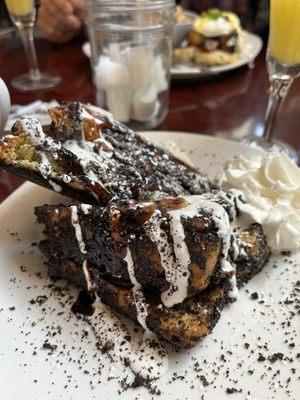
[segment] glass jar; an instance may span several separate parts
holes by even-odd
[[[172,51],[172,39],[174,20],[175,4],[174,0],[86,0],[86,20],[91,44],[92,54],[91,60],[93,73],[93,78],[96,89],[96,98],[98,106],[105,108],[111,112],[115,118],[135,129],[151,129],[159,125],[165,118],[168,112],[170,71]]]

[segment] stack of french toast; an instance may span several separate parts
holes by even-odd
[[[262,228],[258,223],[238,230],[236,223],[239,214],[236,193],[222,191],[203,174],[166,151],[155,146],[117,121],[108,112],[91,109],[79,103],[64,103],[50,111],[52,125],[44,129],[38,121],[29,117],[23,117],[16,122],[11,133],[0,140],[0,166],[4,169],[69,197],[69,205],[47,205],[36,207],[35,212],[39,223],[43,224],[45,237],[40,243],[39,248],[46,255],[49,275],[54,278],[63,278],[86,290],[97,293],[102,302],[138,323],[146,330],[152,331],[164,340],[177,346],[188,348],[195,345],[211,331],[220,317],[223,308],[236,294],[236,290],[264,267],[271,253]]]

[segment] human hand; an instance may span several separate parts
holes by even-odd
[[[82,26],[84,15],[84,0],[41,0],[37,20],[37,25],[49,41],[56,43],[63,43],[72,39],[80,30]]]

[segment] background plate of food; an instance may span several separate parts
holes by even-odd
[[[195,21],[192,28],[188,33],[185,41],[182,42],[182,47],[174,48],[174,64],[172,70],[172,77],[177,78],[186,78],[207,76],[224,72],[235,69],[252,62],[261,51],[263,43],[261,39],[258,35],[244,31],[240,24],[239,19],[235,13],[221,11],[217,9],[213,9],[205,12]]]

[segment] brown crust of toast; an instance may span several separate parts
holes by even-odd
[[[35,211],[39,222],[45,225],[45,234],[47,238],[40,243],[40,248],[50,260],[56,253],[58,265],[65,259],[72,259],[82,264],[85,259],[96,268],[105,273],[126,282],[130,285],[130,280],[128,275],[127,264],[124,260],[127,251],[128,241],[130,236],[130,248],[135,267],[135,274],[138,281],[144,288],[151,288],[160,292],[167,290],[169,286],[157,247],[150,239],[147,233],[147,219],[144,224],[145,214],[150,218],[152,206],[150,205],[140,210],[132,210],[128,208],[120,208],[120,219],[113,218],[115,210],[94,207],[90,214],[86,215],[77,207],[84,244],[85,242],[87,254],[82,254],[71,223],[71,212],[68,206],[48,206],[36,207]],[[204,222],[206,218],[196,217],[194,219],[183,221],[186,237],[186,241],[191,257],[189,286],[188,293],[190,297],[203,290],[209,285],[211,278],[218,266],[218,262],[221,252],[221,241],[216,234],[215,227]],[[162,207],[161,202],[155,202],[156,206]],[[61,237],[66,237],[65,241],[61,242]]]

